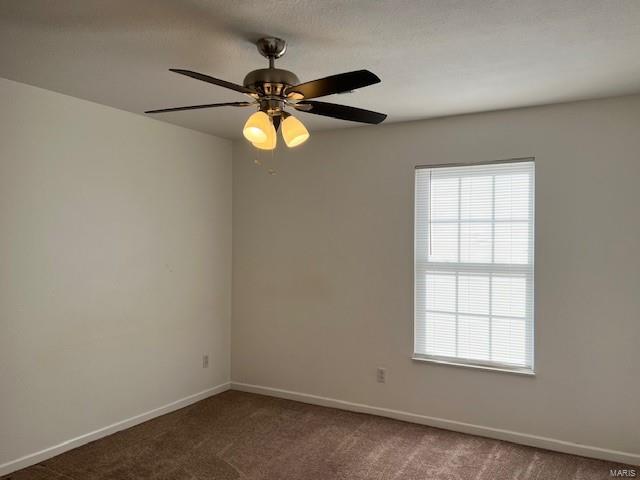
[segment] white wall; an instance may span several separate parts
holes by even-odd
[[[234,228],[232,362],[232,381],[300,392],[625,452],[640,454],[640,210],[640,96],[447,118],[430,121],[313,133],[309,142],[295,150],[279,149],[273,160],[264,155],[264,161],[278,170],[276,176],[253,164],[255,155],[243,141],[234,144],[233,224]],[[536,156],[536,377],[529,377],[412,361],[413,279],[413,170],[415,165],[482,161]],[[376,366],[388,367],[387,384],[375,383]]]
[[[231,259],[231,142],[125,112],[5,80],[0,81],[0,464],[10,461],[228,381]],[[202,354],[210,354],[210,368],[202,369]]]
[[[636,207],[640,202],[640,96],[313,134],[309,143],[294,150],[279,149],[274,159],[262,153],[265,167],[254,166],[255,155],[242,141],[234,144],[232,377],[235,381],[295,391],[639,454],[640,342],[640,222]],[[1,464],[226,382],[229,378],[231,286],[231,142],[88,102],[0,79],[0,442]],[[411,362],[413,166],[417,164],[478,161],[535,155],[537,163],[536,378]],[[375,367],[388,367],[387,384],[375,383]],[[211,355],[210,369],[200,367],[203,353]]]

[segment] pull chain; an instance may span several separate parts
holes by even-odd
[[[261,153],[260,149],[256,149],[256,156],[253,162],[256,165],[260,167],[265,166],[263,161],[260,157]],[[268,168],[266,172],[270,175],[276,175],[277,171],[273,168]],[[275,162],[275,149],[271,151],[271,162],[272,166]]]
[[[274,149],[272,150],[271,151],[271,155],[272,165],[274,164],[275,160],[275,149]],[[269,175],[274,175],[277,173],[275,169],[271,168],[269,168],[268,171]]]

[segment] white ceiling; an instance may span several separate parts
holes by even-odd
[[[291,0],[3,0],[0,4],[0,76],[138,113],[146,109],[246,99],[243,95],[169,72],[170,67],[191,69],[240,84],[248,71],[267,65],[251,42],[264,35],[280,36],[289,42],[289,50],[278,66],[294,71],[303,81],[361,68],[371,69],[383,82],[351,94],[321,99],[389,113],[389,122],[640,92],[640,1],[636,0]],[[250,109],[223,108],[162,114],[158,119],[229,138],[237,138]],[[311,130],[358,125],[302,113],[298,114]]]

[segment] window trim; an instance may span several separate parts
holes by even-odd
[[[518,157],[506,159],[488,161],[468,162],[449,163],[435,164],[423,164],[414,166],[414,170],[440,168],[463,167],[468,166],[491,165],[508,163],[533,162],[535,163],[535,157]]]
[[[536,160],[534,156],[529,157],[519,157],[499,160],[434,164],[423,164],[414,166],[414,174],[412,178],[413,186],[413,199],[414,203],[413,214],[413,267],[414,301],[412,328],[413,352],[410,358],[414,361],[447,366],[472,368],[472,369],[514,374],[535,377],[536,353],[536,328],[537,323],[535,319],[535,292],[533,295],[531,308],[532,312],[531,366],[525,366],[511,365],[504,363],[485,361],[477,361],[470,359],[423,354],[415,352],[416,332],[416,313],[417,293],[416,274],[418,262],[416,260],[416,189],[416,170],[425,169],[460,167],[484,165],[491,165],[526,162],[534,163],[533,189],[528,193],[531,197],[533,213],[532,225],[534,234],[530,248],[534,256],[534,263],[532,267],[532,282],[531,287],[535,290],[535,237],[536,227],[535,202],[535,170]]]
[[[470,360],[466,363],[459,361],[452,357],[444,357],[430,356],[414,353],[411,357],[411,359],[417,362],[425,362],[440,365],[471,368],[479,370],[484,370],[504,373],[508,373],[529,376],[535,376],[537,372],[532,368],[515,366],[511,367],[508,367],[504,364],[496,363],[495,365],[489,362],[485,362],[475,363],[474,361]]]

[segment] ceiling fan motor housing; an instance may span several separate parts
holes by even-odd
[[[285,91],[287,87],[293,86],[300,83],[299,79],[293,72],[283,69],[275,68],[274,64],[274,60],[280,58],[285,54],[287,46],[284,40],[274,37],[266,37],[257,41],[256,46],[261,55],[269,59],[269,68],[260,69],[249,72],[243,81],[243,85],[248,88],[257,91],[259,94],[260,109],[271,115],[278,114],[284,110]]]
[[[299,79],[294,73],[287,70],[275,68],[266,68],[252,71],[247,74],[243,82],[244,86],[255,90],[265,95],[270,95],[284,97],[284,91],[285,87],[296,85],[300,83]]]

